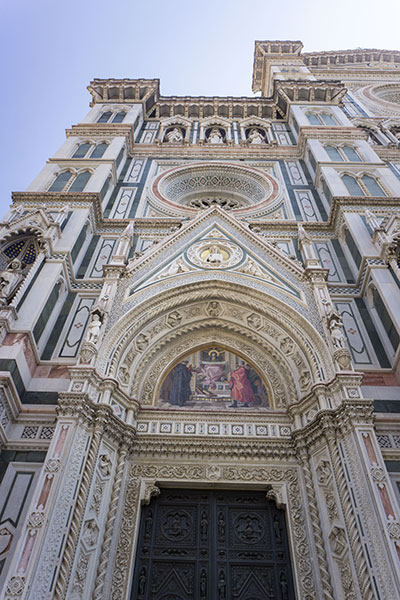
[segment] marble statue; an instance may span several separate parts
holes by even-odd
[[[213,127],[208,137],[208,142],[211,144],[222,144],[224,141],[220,131],[217,127]]]
[[[92,343],[95,344],[98,342],[101,328],[102,324],[99,315],[96,313],[94,313],[88,327],[87,334],[87,341]]]
[[[265,141],[264,137],[257,128],[252,128],[248,136],[248,140],[250,144],[263,144]]]
[[[22,279],[22,270],[20,261],[18,259],[14,259],[7,267],[4,271],[0,272],[0,303],[4,305],[10,297],[13,292],[19,283]]]
[[[345,348],[345,338],[344,334],[342,330],[343,326],[342,320],[339,314],[332,310],[328,318],[328,324],[330,332],[333,345],[335,349],[340,349]]]
[[[176,127],[166,133],[166,138],[168,143],[178,143],[183,141],[183,136],[181,130]]]

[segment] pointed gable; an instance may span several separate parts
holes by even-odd
[[[203,212],[194,219],[184,224],[182,228],[146,251],[144,255],[130,262],[128,271],[131,275],[128,295],[130,296],[146,288],[168,281],[170,285],[181,285],[184,278],[190,277],[191,282],[197,278],[202,281],[206,278],[224,279],[228,276],[242,285],[252,287],[264,287],[270,290],[275,289],[303,303],[305,298],[302,292],[304,276],[303,268],[298,262],[291,259],[248,228],[247,224],[242,223],[220,208],[216,207]]]

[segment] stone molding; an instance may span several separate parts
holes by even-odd
[[[299,596],[305,600],[315,600],[315,571],[313,572],[310,550],[305,522],[304,503],[300,501],[301,493],[298,469],[294,467],[272,467],[225,465],[221,466],[217,463],[206,465],[197,465],[181,463],[174,465],[155,465],[151,463],[131,464],[128,474],[125,497],[118,535],[116,558],[112,569],[113,575],[110,596],[111,600],[121,600],[125,597],[130,579],[129,575],[132,571],[132,562],[134,551],[133,542],[140,513],[141,488],[146,480],[150,480],[155,490],[164,485],[180,485],[218,484],[224,486],[231,484],[249,489],[253,486],[257,489],[263,489],[281,505],[287,499],[289,526],[294,563]]]

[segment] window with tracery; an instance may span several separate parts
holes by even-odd
[[[334,117],[330,114],[325,112],[318,113],[311,112],[307,113],[308,120],[311,125],[321,126],[337,126],[338,124]]]
[[[358,153],[352,147],[348,146],[342,146],[338,147],[329,145],[325,146],[325,150],[332,161],[343,162],[343,161],[358,162],[362,162],[362,160]]]
[[[85,142],[80,144],[72,156],[72,158],[90,158],[92,159],[97,158],[101,158],[104,154],[108,146],[106,142],[99,143],[101,144],[94,145],[89,142]]]
[[[11,260],[19,260],[23,267],[31,265],[35,260],[39,251],[39,247],[36,238],[31,235],[15,238],[11,241],[7,242],[1,247],[0,254],[1,268],[4,268]]]
[[[342,176],[342,180],[351,196],[362,196],[385,197],[386,193],[375,178],[369,175],[355,176],[346,174]]]
[[[52,192],[62,192],[60,191],[69,192],[79,192],[83,191],[91,176],[91,172],[86,170],[77,174],[70,171],[65,171],[59,174],[47,191]]]
[[[111,120],[111,123],[121,123],[124,119],[126,115],[126,111],[107,111],[103,113],[102,113],[99,118],[98,117],[97,123],[109,123]]]

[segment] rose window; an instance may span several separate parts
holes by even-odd
[[[216,163],[199,163],[188,166],[174,168],[157,177],[152,187],[153,197],[165,207],[190,210],[189,211],[207,209],[216,205],[228,211],[237,211],[241,215],[249,215],[265,207],[269,207],[278,196],[279,188],[276,180],[268,174],[253,168],[229,163]]]

